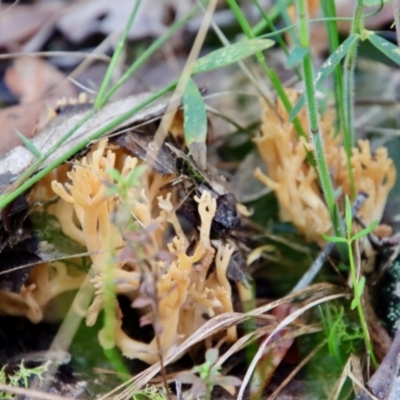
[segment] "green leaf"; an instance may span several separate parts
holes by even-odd
[[[352,229],[352,218],[353,220],[351,204],[349,199],[347,195],[345,197],[345,218],[347,234],[349,235],[351,233]]]
[[[353,310],[357,307],[358,303],[358,299],[354,298],[351,303],[351,310]]]
[[[293,50],[290,53],[286,63],[287,67],[292,68],[293,68],[299,64],[308,53],[310,49],[298,46],[295,46]]]
[[[357,240],[367,235],[377,226],[378,222],[379,221],[374,221],[368,226],[364,229],[355,234],[351,239],[352,241]]]
[[[376,6],[381,5],[385,4],[383,3],[388,3],[392,1],[393,0],[363,0],[363,6],[368,7]]]
[[[375,34],[372,33],[368,35],[368,40],[379,50],[385,55],[397,64],[400,65],[400,48],[383,38]]]
[[[331,74],[347,53],[355,41],[359,39],[357,34],[353,34],[346,39],[328,59],[324,62],[315,79],[314,84],[315,90],[318,90],[329,75]],[[293,120],[304,105],[306,98],[304,92],[295,105],[292,109],[289,115],[289,121]]]
[[[239,42],[214,51],[199,59],[195,63],[194,68],[192,73],[193,75],[213,70],[235,63],[256,53],[264,50],[272,46],[274,42],[268,39],[253,39],[249,40],[243,40]]]
[[[35,145],[35,144],[26,137],[17,129],[15,129],[15,132],[22,142],[25,147],[29,150],[32,155],[33,155],[38,159],[39,159],[43,156],[42,155],[40,151]]]
[[[193,158],[201,168],[206,168],[206,147],[207,125],[207,115],[205,105],[202,96],[195,83],[192,79],[189,79],[183,95],[184,121],[184,134],[186,143]]]
[[[360,298],[363,292],[365,286],[366,280],[364,276],[362,276],[357,284],[357,292],[358,298]]]
[[[322,235],[323,237],[326,241],[334,243],[344,243],[348,241],[344,238],[343,237],[331,236],[323,234]]]

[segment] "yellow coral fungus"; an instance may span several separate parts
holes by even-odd
[[[100,330],[99,337],[100,344],[106,348],[118,346],[126,357],[141,359],[149,364],[159,361],[160,354],[167,355],[206,322],[204,315],[212,316],[233,311],[231,286],[225,274],[236,246],[219,242],[213,246],[210,239],[211,225],[217,209],[216,199],[205,188],[199,197],[194,196],[192,200],[201,222],[199,227],[194,226],[189,237],[176,213],[178,198],[175,186],[171,191],[165,190],[166,184],[175,177],[164,177],[147,167],[134,185],[123,186],[122,180],[136,173],[141,162],[129,156],[116,146],[103,139],[94,145],[87,155],[75,161],[68,173],[63,166],[62,174],[53,173],[35,187],[30,196],[31,203],[53,199],[47,210],[57,218],[63,233],[86,248],[92,263],[91,270],[94,276],[91,282],[95,290],[95,297],[86,314],[86,325],[93,325],[104,306],[104,285],[112,285],[116,294],[127,296],[142,315],[142,323],[153,323],[156,336],[146,343],[129,336],[122,328],[123,313],[117,302],[115,310],[115,331],[107,334]],[[0,292],[0,310],[12,315],[24,315],[34,322],[40,322],[44,317],[46,304],[55,296],[64,291],[78,288],[85,277],[83,272],[74,272],[61,262],[43,263],[34,268],[19,294]],[[229,327],[222,339],[232,343],[237,338],[236,327]],[[60,197],[54,205],[55,195]],[[209,270],[215,263],[215,270]]]
[[[288,114],[279,100],[275,111],[267,104],[262,101],[262,123],[260,135],[255,138],[258,149],[268,169],[268,176],[257,169],[254,175],[267,186],[274,190],[279,201],[281,219],[285,221],[291,221],[306,238],[311,241],[322,242],[321,234],[331,232],[332,226],[328,210],[323,199],[314,167],[307,161],[307,152],[313,152],[312,145],[303,137],[298,138],[292,124],[288,122]],[[396,178],[396,171],[393,162],[388,156],[386,148],[378,148],[374,155],[370,149],[369,142],[365,140],[360,140],[357,147],[352,150],[351,163],[354,174],[356,192],[366,192],[369,196],[359,213],[366,225],[376,220],[381,220],[388,194],[394,185]],[[333,114],[325,113],[320,120],[321,131],[324,135],[326,157],[334,188],[341,191],[340,204],[343,204],[344,195],[350,195],[350,185],[345,151],[340,141],[340,137],[335,135],[333,127]],[[308,131],[308,121],[304,107],[298,116],[304,128]],[[289,95],[293,105],[297,100],[299,94],[290,90]]]
[[[124,153],[121,149],[103,139],[94,145],[87,155],[75,161],[68,173],[64,166],[61,174],[53,173],[35,187],[30,196],[31,203],[53,199],[58,194],[59,200],[47,208],[57,219],[64,234],[87,248],[92,265],[91,270],[94,276],[91,282],[95,290],[95,297],[86,314],[86,325],[93,325],[104,306],[104,285],[112,285],[116,294],[127,296],[142,315],[142,323],[153,323],[156,336],[146,343],[129,336],[122,328],[123,313],[117,302],[115,310],[115,331],[110,333],[99,332],[99,343],[106,348],[118,346],[126,357],[141,359],[149,364],[159,361],[160,354],[170,354],[183,341],[205,323],[204,315],[212,316],[233,311],[231,287],[226,274],[235,246],[217,241],[214,248],[210,239],[211,225],[217,209],[216,199],[205,188],[199,197],[194,196],[192,201],[197,210],[201,222],[199,227],[194,227],[187,237],[176,212],[178,198],[175,187],[172,192],[165,189],[166,185],[173,177],[164,177],[147,167],[134,185],[123,186],[122,181],[138,171],[140,162]],[[50,264],[43,263],[34,268],[19,294],[0,292],[0,311],[13,315],[25,315],[33,322],[40,322],[44,317],[45,307],[51,298],[64,291],[78,288],[85,277],[85,272],[73,273],[61,261]],[[232,343],[237,338],[236,327],[229,327],[222,339]],[[215,264],[215,269],[210,272],[211,264]]]

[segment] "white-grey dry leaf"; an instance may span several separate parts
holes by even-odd
[[[88,1],[80,1],[60,18],[57,25],[64,35],[73,43],[79,43],[96,33],[102,33],[106,35],[116,32],[123,32],[135,2],[131,0],[90,0]],[[137,40],[149,37],[159,37],[165,32],[166,28],[163,22],[164,14],[166,11],[165,2],[161,0],[146,0],[141,2],[136,16],[129,33],[128,37],[133,40]]]
[[[123,114],[150,96],[149,92],[142,94],[128,97],[124,99],[108,103],[81,127],[43,163],[42,168],[46,167],[69,150],[104,126]],[[87,114],[88,110],[58,116],[52,120],[48,125],[31,140],[43,155],[48,151]],[[4,186],[12,182],[32,164],[35,160],[34,156],[25,148],[21,146],[17,146],[3,157],[0,160],[0,190]],[[128,119],[117,128],[119,129],[146,120],[162,115],[167,105],[167,97],[144,108]]]

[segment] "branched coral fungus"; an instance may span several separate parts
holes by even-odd
[[[148,296],[148,300],[142,301],[143,313],[142,322],[153,323],[156,335],[148,344],[130,337],[122,328],[123,313],[117,304],[115,311],[116,324],[113,338],[101,331],[99,335],[100,343],[106,348],[118,346],[126,357],[141,359],[148,363],[158,362],[160,355],[171,351],[205,322],[204,314],[211,316],[233,310],[230,284],[226,277],[226,271],[235,246],[220,243],[215,250],[210,241],[211,224],[216,212],[216,201],[208,190],[204,190],[199,198],[195,197],[201,222],[197,232],[197,244],[187,238],[175,212],[176,194],[164,190],[166,179],[149,169],[140,177],[138,186],[133,185],[122,195],[115,178],[108,172],[116,166],[116,154],[105,139],[96,144],[88,155],[76,163],[68,174],[69,182],[63,184],[56,181],[52,182],[53,191],[61,197],[54,212],[60,223],[64,233],[85,246],[89,251],[95,276],[92,282],[96,290],[96,296],[87,313],[87,324],[92,326],[103,307],[104,285],[112,284],[116,293],[122,294],[140,304],[139,297]],[[139,162],[130,156],[120,154],[119,167],[122,178],[134,172]],[[225,340],[233,342],[236,338],[236,328],[231,326],[226,333]],[[111,267],[113,271],[113,282],[106,282],[106,269]],[[176,236],[171,239],[168,227],[172,228]],[[113,195],[108,195],[106,190],[114,186]],[[215,262],[215,271],[210,273],[210,267]]]
[[[322,196],[318,181],[317,172],[307,159],[307,153],[312,154],[313,149],[311,144],[303,137],[298,138],[292,124],[288,122],[288,115],[280,101],[278,101],[276,110],[272,110],[266,103],[262,102],[262,123],[260,135],[254,139],[259,151],[268,169],[268,177],[258,168],[255,172],[255,176],[275,192],[279,201],[281,220],[291,221],[306,238],[311,241],[322,242],[321,233],[330,233],[332,226],[328,210]],[[385,148],[380,148],[372,155],[368,140],[360,140],[357,148],[352,149],[351,164],[353,169],[356,192],[364,192],[368,194],[368,198],[358,214],[367,225],[376,220],[380,222],[388,194],[394,185],[396,177],[395,167]],[[341,191],[339,204],[344,204],[344,195],[350,195],[350,186],[346,155],[339,135],[335,136],[333,125],[333,115],[326,113],[321,118],[320,122],[321,130],[324,135],[325,145],[324,149],[334,188]],[[306,132],[308,127],[306,111],[303,107],[298,116]],[[298,94],[292,91],[288,93],[293,104],[298,100]]]

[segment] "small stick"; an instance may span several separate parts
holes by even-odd
[[[305,289],[313,281],[315,277],[319,272],[325,262],[329,256],[336,244],[331,242],[323,249],[314,262],[311,266],[304,274],[292,290],[291,292],[299,291]],[[360,192],[357,196],[352,206],[352,216],[354,217],[358,212],[368,197],[368,195],[364,192]],[[342,226],[346,223],[342,220]]]

